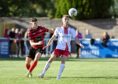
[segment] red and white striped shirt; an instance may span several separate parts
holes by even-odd
[[[46,32],[50,31],[46,28],[41,26],[39,26],[35,29],[30,28],[28,31],[28,38],[34,42],[43,41],[43,44],[41,45],[39,45],[31,46],[35,49],[42,48],[44,45],[44,40],[45,32]]]

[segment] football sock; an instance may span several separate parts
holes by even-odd
[[[62,73],[65,67],[65,64],[61,64],[60,67],[58,74],[57,79],[60,79]]]
[[[30,68],[29,69],[30,74],[36,66],[38,61],[34,61]]]
[[[43,70],[42,74],[45,74],[49,67],[50,67],[50,63],[48,62],[47,62]]]

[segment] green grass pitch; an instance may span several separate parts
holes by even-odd
[[[118,60],[117,58],[113,59],[73,59],[71,58],[67,60],[65,69],[62,75],[62,76],[61,80],[56,80],[56,75],[57,77],[59,67],[60,65],[60,61],[54,61],[43,79],[37,77],[40,72],[41,72],[47,60],[41,59],[39,61],[37,66],[34,70],[33,72],[33,76],[34,77],[30,78],[25,77],[27,70],[25,68],[25,59],[0,59],[0,84],[118,84]]]

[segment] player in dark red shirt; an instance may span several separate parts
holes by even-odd
[[[38,61],[41,56],[41,55],[43,52],[44,42],[44,38],[45,32],[48,32],[53,33],[53,31],[41,26],[38,26],[37,23],[37,19],[36,18],[32,18],[31,25],[31,26],[27,31],[27,33],[31,47],[29,53],[29,54],[26,58],[26,67],[28,71],[27,76],[27,77],[31,77],[32,76],[32,72],[33,70],[36,66]],[[31,65],[32,60],[33,62]]]

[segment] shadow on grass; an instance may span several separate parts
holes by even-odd
[[[78,80],[78,78],[83,79],[118,79],[118,77],[111,77],[113,76],[109,77],[104,77],[100,76],[102,77],[99,76],[97,77],[62,77],[63,79],[67,79],[71,78],[69,79],[73,78],[77,78]]]
[[[118,77],[114,76],[105,77],[99,76],[97,77],[61,77],[61,79],[118,79]],[[56,80],[56,76],[47,76],[49,77],[40,78],[36,77],[32,77],[33,79],[36,78],[43,80],[47,80],[54,79]]]

